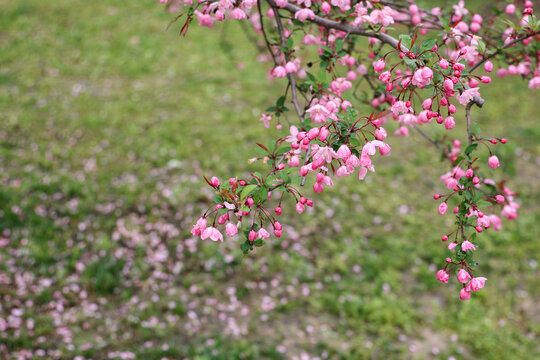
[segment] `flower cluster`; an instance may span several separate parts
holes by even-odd
[[[480,246],[477,235],[489,229],[501,229],[501,217],[515,220],[519,206],[514,194],[504,183],[489,178],[500,164],[493,145],[507,143],[506,139],[483,136],[477,123],[472,121],[471,108],[483,106],[482,89],[492,82],[492,72],[498,76],[519,75],[528,79],[530,89],[540,88],[540,53],[536,42],[540,37],[540,22],[535,19],[532,1],[516,1],[490,14],[472,14],[462,0],[447,7],[425,9],[410,1],[406,4],[372,1],[352,2],[348,0],[315,1],[307,0],[169,0],[160,0],[174,12],[186,7],[187,20],[180,31],[184,36],[195,15],[200,26],[212,27],[216,22],[248,19],[261,42],[256,43],[258,49],[268,54],[261,58],[272,62],[268,70],[269,80],[287,80],[286,92],[260,116],[261,121],[268,129],[273,123],[280,131],[285,123],[289,133],[267,145],[257,144],[262,155],[249,161],[261,161],[271,167],[266,174],[254,173],[244,179],[232,178],[223,185],[216,177],[206,181],[215,191],[214,203],[195,224],[191,234],[204,240],[223,241],[221,225],[228,236],[243,235],[242,250],[246,253],[266,243],[272,233],[278,238],[283,235],[282,224],[276,220],[284,211],[281,206],[285,195],[294,199],[296,212],[302,213],[314,203],[300,190],[310,180],[314,193],[321,193],[337,179],[354,174],[361,180],[370,172],[375,171],[374,154],[387,155],[391,152],[387,137],[392,118],[396,123],[395,135],[408,136],[414,129],[436,147],[442,159],[448,163],[449,171],[441,176],[446,192],[432,196],[439,201],[438,214],[446,214],[452,203],[456,228],[442,236],[452,254],[435,277],[442,282],[448,282],[451,272],[456,272],[458,281],[464,285],[459,297],[465,300],[484,287],[486,278],[474,276],[474,253]],[[421,129],[431,123],[451,132],[462,121],[467,126],[467,141],[464,150],[460,140],[449,141],[447,136],[434,138]],[[374,110],[369,116],[360,116],[358,104],[370,105]],[[360,37],[367,37],[367,46],[360,46]],[[487,149],[490,155],[485,157],[480,149]]]

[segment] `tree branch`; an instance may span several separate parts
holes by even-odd
[[[291,86],[291,94],[292,102],[295,108],[295,110],[302,124],[304,123],[304,113],[301,108],[298,102],[297,93],[297,87],[294,75],[295,74],[289,73],[287,75],[289,82]],[[269,4],[272,8],[276,20],[279,36],[281,40],[281,46],[286,47],[287,45],[286,39],[282,22],[279,14],[278,9],[274,2],[271,0],[267,0]]]
[[[485,57],[473,66],[469,71],[470,74],[485,62],[500,53],[500,50],[503,50],[508,48],[530,37],[536,36],[536,35],[540,34],[540,30],[531,33],[523,36],[510,42],[496,52],[486,57]]]

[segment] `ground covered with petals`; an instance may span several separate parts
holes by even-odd
[[[341,179],[343,186],[315,195],[319,201],[303,215],[284,218],[282,239],[270,239],[265,249],[243,257],[238,240],[227,237],[221,245],[189,234],[213,194],[201,175],[222,177],[259,169],[246,161],[256,154],[253,144],[279,134],[276,129],[267,130],[258,119],[285,84],[265,81],[265,66],[252,60],[257,54],[238,23],[215,24],[212,33],[194,26],[185,38],[178,38],[177,29],[164,30],[171,17],[152,1],[30,1],[0,2],[0,181],[0,359],[193,359],[447,359],[451,358],[530,359],[540,355],[539,189],[537,175],[540,164],[538,95],[518,79],[497,79],[483,94],[487,104],[474,114],[480,126],[509,139],[496,153],[521,200],[520,218],[505,224],[505,231],[484,233],[478,267],[488,279],[484,289],[467,302],[459,301],[456,280],[443,287],[435,277],[446,251],[438,235],[450,219],[435,215],[438,203],[430,199],[441,186],[433,180],[446,171],[420,137],[387,139],[393,153],[378,160],[381,165],[363,183],[354,178]],[[464,129],[464,118],[456,118],[456,129]]]

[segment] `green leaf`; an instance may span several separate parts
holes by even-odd
[[[253,185],[248,185],[243,188],[240,196],[241,198],[242,199],[243,199],[249,196],[258,186],[259,185],[255,185],[251,184]]]
[[[472,199],[474,203],[476,203],[482,199],[484,195],[483,193],[479,192],[475,194],[474,193],[473,199]]]
[[[478,144],[476,143],[468,145],[466,149],[465,148],[465,153],[466,155],[470,155],[472,152],[473,151],[477,148]]]
[[[256,239],[253,243],[254,246],[261,246],[265,244],[264,240],[262,239]]]
[[[252,248],[250,244],[249,245],[248,241],[247,241],[241,244],[240,243],[240,248],[244,254],[247,254]]]
[[[480,201],[475,204],[479,207],[488,207],[492,205],[493,204],[487,201]]]
[[[223,204],[223,201],[221,197],[217,195],[214,195],[213,198],[212,198],[215,203],[219,204]]]
[[[435,39],[426,39],[421,45],[419,49],[420,52],[422,52],[430,50],[437,44],[437,40]]]
[[[459,156],[454,162],[453,165],[456,166],[465,158],[463,156]]]

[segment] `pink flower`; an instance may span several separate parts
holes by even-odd
[[[463,284],[468,282],[471,278],[471,276],[466,270],[462,269],[460,269],[457,276],[459,282]]]
[[[233,224],[232,223],[228,223],[226,226],[226,234],[229,236],[234,236],[238,231],[237,227]]]
[[[280,8],[283,8],[288,5],[288,0],[275,0],[275,4]]]
[[[257,234],[257,237],[261,239],[267,239],[271,236],[270,235],[264,228],[260,228]]]
[[[300,21],[304,21],[309,18],[309,19],[313,20],[315,17],[315,15],[313,11],[305,8],[300,10],[295,13],[295,19],[299,20]]]
[[[476,248],[474,244],[467,240],[465,240],[461,245],[461,247],[462,251],[466,251],[470,250],[472,251],[476,250]]]
[[[200,11],[196,10],[193,12],[197,15],[199,26],[204,26],[210,28],[212,28],[214,24],[215,20],[211,15],[201,13]]]
[[[439,206],[438,211],[439,214],[441,215],[445,214],[448,208],[448,204],[447,206],[446,202],[442,202]]]
[[[488,279],[484,277],[474,277],[476,278],[472,278],[470,283],[471,285],[471,290],[474,292],[476,292],[480,290],[485,287],[485,281]]]
[[[379,75],[379,80],[386,84],[390,82],[391,80],[391,75],[390,71],[386,71]]]
[[[270,122],[272,119],[272,115],[262,114],[260,119],[258,120],[262,121],[265,127],[268,128],[270,127]]]
[[[327,109],[327,108],[319,104],[316,104],[310,108],[306,111],[310,114],[313,121],[319,124],[321,124],[325,122],[330,113]]]
[[[235,8],[229,13],[229,17],[232,19],[242,20],[247,18],[247,16],[245,12],[240,8]]]
[[[272,73],[273,76],[277,78],[282,78],[286,77],[287,73],[286,68],[282,66],[279,66],[275,67]]]
[[[540,89],[540,76],[535,76],[529,81],[528,86],[531,89]]]
[[[341,145],[337,152],[338,159],[339,158],[345,160],[347,160],[351,155],[351,151],[347,145],[343,144],[344,145]]]
[[[468,89],[464,91],[463,92],[462,94],[457,96],[457,98],[461,105],[466,105],[476,96],[480,96],[479,90],[478,86],[474,88]]]
[[[207,221],[206,218],[202,217],[198,219],[197,223],[196,223],[191,231],[191,234],[195,236],[200,236],[204,230],[205,230],[207,225]]]
[[[460,299],[462,300],[466,300],[470,299],[471,295],[469,291],[468,291],[464,288],[463,287],[460,291]]]
[[[380,24],[384,27],[386,27],[393,23],[394,23],[394,19],[392,15],[393,10],[390,7],[386,6],[382,9],[376,9],[371,12],[369,16],[369,21],[374,24]]]
[[[438,280],[442,283],[448,283],[449,277],[449,275],[447,271],[443,269],[442,269],[438,271],[436,275],[437,280]]]
[[[491,155],[488,160],[488,164],[490,168],[496,168],[500,166],[499,160],[497,156],[495,155]]]
[[[382,127],[379,128],[375,130],[375,136],[377,140],[382,140],[386,139],[387,135],[387,134],[386,130]]]
[[[358,178],[359,180],[363,180],[367,174],[368,169],[365,167],[361,167],[358,172]]]
[[[403,101],[396,101],[392,106],[390,110],[392,111],[394,115],[399,115],[399,113],[408,113],[409,111],[412,112],[412,108],[411,107],[407,107],[405,102]]]
[[[297,73],[300,68],[299,62],[297,61],[290,61],[286,63],[285,67],[287,72],[290,73]]]
[[[385,66],[385,60],[382,58],[373,63],[374,70],[376,73],[380,73],[384,70]]]
[[[202,232],[201,237],[202,240],[209,238],[213,241],[219,241],[223,242],[223,236],[217,228],[213,227],[208,227]]]
[[[412,83],[412,84],[419,87],[420,88],[424,88],[425,86],[429,85],[430,81],[433,77],[433,72],[429,67],[425,67],[417,70],[413,76]]]

